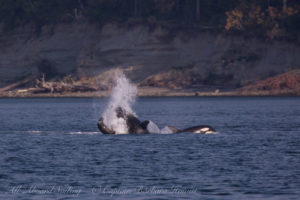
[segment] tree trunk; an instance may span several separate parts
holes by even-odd
[[[2,88],[0,88],[0,93],[3,92],[9,91],[22,86],[27,84],[35,80],[36,78],[36,76],[31,76],[33,77],[29,77],[25,79],[14,83]]]
[[[134,0],[134,17],[137,17],[138,15],[138,0]]]
[[[286,13],[287,9],[287,0],[283,0],[283,12]]]
[[[196,0],[196,19],[197,21],[200,20],[200,0]]]

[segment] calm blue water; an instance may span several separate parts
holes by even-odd
[[[300,98],[202,98],[141,98],[134,104],[134,109],[141,119],[150,119],[160,126],[171,125],[180,128],[202,124],[207,124],[216,128],[219,134],[211,135],[190,134],[186,133],[178,134],[126,135],[103,135],[98,132],[96,125],[99,117],[107,103],[106,99],[0,99],[0,199],[299,199],[300,193]]]

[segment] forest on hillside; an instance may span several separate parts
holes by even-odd
[[[270,39],[294,39],[299,40],[300,28],[300,0],[45,0],[0,0],[0,20],[4,25],[4,30],[11,30],[19,26],[27,24],[33,24],[38,30],[44,25],[54,25],[58,23],[69,23],[83,18],[91,22],[101,25],[110,22],[120,22],[125,23],[129,21],[139,21],[144,23],[153,24],[161,23],[170,24],[177,24],[187,26],[191,25],[200,28],[220,31],[231,34],[240,34],[248,36],[262,37]]]

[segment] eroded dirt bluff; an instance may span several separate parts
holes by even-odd
[[[242,95],[243,93],[253,95],[257,94],[264,95],[262,94],[269,95],[299,95],[300,93],[300,70],[294,70],[278,75],[274,77],[267,78],[266,80],[258,81],[250,85],[244,87],[239,90]]]
[[[170,30],[158,26],[151,29],[146,26],[139,25],[127,27],[109,23],[100,29],[96,25],[84,23],[59,24],[54,28],[44,26],[39,34],[34,33],[34,29],[29,26],[21,27],[10,32],[0,32],[0,87],[31,77],[37,77],[44,73],[49,78],[63,77],[70,74],[78,79],[96,76],[114,68],[124,68],[130,79],[142,86],[164,87],[173,89],[182,88],[207,88],[207,86],[220,89],[228,89],[241,87],[250,83],[294,69],[300,68],[300,49],[298,45],[282,41],[264,42],[257,39],[246,39],[239,37],[232,37],[200,31],[183,29]]]

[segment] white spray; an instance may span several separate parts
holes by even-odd
[[[104,120],[104,124],[111,129],[112,129],[118,134],[123,134],[128,133],[128,128],[126,122],[123,118],[118,118],[116,114],[115,109],[118,107],[122,107],[126,112],[136,116],[136,115],[131,108],[132,105],[135,101],[135,99],[137,95],[137,88],[135,85],[131,84],[129,80],[125,77],[124,73],[120,71],[120,72],[117,73],[116,78],[116,85],[113,90],[111,96],[109,103],[107,107],[102,116],[103,116]]]
[[[135,101],[137,94],[137,87],[128,80],[122,71],[119,71],[116,75],[116,85],[113,90],[110,99],[109,103],[106,109],[103,114],[104,124],[109,128],[113,130],[118,134],[128,134],[128,128],[126,122],[123,118],[118,118],[115,111],[117,107],[121,107],[128,113],[133,115],[137,117],[136,113],[132,110],[131,106]],[[173,132],[167,127],[163,128],[165,129],[160,130],[156,124],[150,121],[146,129],[151,133],[162,133],[167,134]]]

